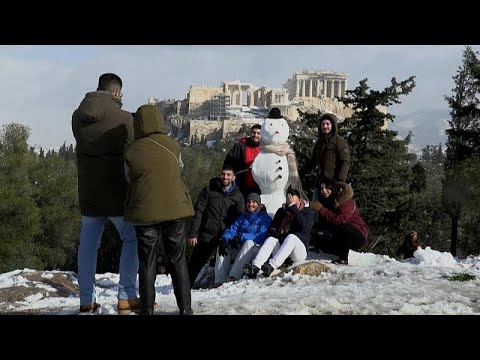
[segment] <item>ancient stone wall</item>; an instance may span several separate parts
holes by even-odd
[[[222,88],[218,87],[195,86],[191,86],[187,92],[188,106],[188,114],[193,117],[200,116],[207,116],[210,109],[210,101],[212,97],[218,94],[223,92]]]
[[[224,120],[223,123],[223,127],[222,138],[226,137],[230,135],[235,135],[241,128],[244,124],[250,127],[257,123],[261,124],[263,121],[263,119],[242,119],[240,120]]]
[[[237,134],[244,124],[250,127],[255,124],[260,123],[264,120],[262,119],[230,119],[221,121],[213,120],[191,120],[189,124],[189,141],[191,142],[193,137],[199,140],[205,139],[208,140],[219,140],[231,135],[233,136]]]
[[[188,136],[190,144],[195,137],[199,141],[203,139],[210,140],[217,140],[221,139],[222,135],[222,121],[212,120],[190,120],[189,125],[189,134]]]

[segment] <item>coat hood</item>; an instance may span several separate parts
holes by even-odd
[[[154,133],[166,134],[165,127],[165,123],[163,115],[157,107],[153,105],[143,105],[138,108],[135,114],[134,121],[134,139],[136,140],[147,136]]]
[[[338,129],[338,119],[336,115],[332,113],[325,113],[320,117],[318,125],[318,137],[324,136],[321,130],[321,124],[322,120],[327,119],[329,119],[332,124],[332,128],[331,132],[326,136],[333,136],[337,135]]]
[[[344,182],[337,182],[338,187],[339,189],[335,197],[334,202],[334,206],[337,207],[340,205],[353,198],[353,190],[352,186]]]

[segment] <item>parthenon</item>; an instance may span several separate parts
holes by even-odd
[[[237,131],[242,124],[259,122],[273,106],[280,108],[283,116],[287,119],[293,121],[297,120],[299,116],[299,110],[306,112],[335,112],[341,119],[351,116],[353,110],[336,99],[345,95],[347,88],[348,73],[320,70],[303,70],[295,72],[280,88],[274,88],[267,86],[257,86],[253,84],[237,80],[229,81],[222,81],[219,86],[206,86],[192,85],[187,89],[185,99],[174,103],[175,107],[168,111],[177,117],[187,116],[189,123],[189,137],[198,136],[209,138],[224,137],[230,133]],[[171,108],[172,104],[164,104],[160,102],[159,106]]]
[[[294,75],[285,82],[284,87],[288,92],[290,101],[301,101],[312,97],[320,98],[324,97],[331,98],[338,96],[344,96],[347,88],[347,84],[348,74],[344,73],[319,70],[305,70],[303,71],[294,73]]]

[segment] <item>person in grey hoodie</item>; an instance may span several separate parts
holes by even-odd
[[[92,312],[97,310],[100,305],[96,302],[95,279],[97,256],[105,224],[109,219],[115,226],[123,243],[120,259],[118,295],[118,311],[140,310],[136,288],[136,281],[138,268],[137,239],[133,225],[124,221],[127,184],[124,168],[124,152],[127,144],[133,141],[133,118],[129,112],[122,110],[122,80],[117,74],[107,73],[99,77],[97,90],[86,94],[79,106],[72,115],[72,129],[76,142],[76,161],[78,173],[78,190],[80,211],[82,216],[81,221],[80,243],[78,250],[78,279],[80,295],[80,312]]]

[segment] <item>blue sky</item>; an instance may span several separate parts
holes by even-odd
[[[403,121],[402,129],[415,131],[418,126],[439,129],[445,126],[430,117],[421,118],[418,114],[429,112],[449,112],[443,96],[451,93],[453,86],[452,78],[461,62],[463,45],[293,45],[207,45],[203,46],[175,45],[136,45],[130,46],[82,45],[60,45],[50,46],[35,45],[31,46],[0,46],[0,125],[15,122],[28,125],[31,129],[30,145],[39,144],[45,146],[58,146],[64,142],[75,143],[71,131],[71,114],[87,92],[95,90],[99,75],[105,72],[115,72],[124,80],[124,110],[134,111],[150,97],[184,99],[186,91],[190,85],[202,85],[217,86],[224,80],[239,80],[261,86],[280,87],[294,72],[304,69],[319,69],[349,73],[348,89],[355,87],[361,79],[367,78],[371,89],[381,89],[388,86],[392,77],[403,80],[415,74],[417,85],[411,94],[400,99],[402,103],[391,110]],[[407,116],[417,113],[414,121]],[[473,46],[476,51],[480,50],[480,46]]]

